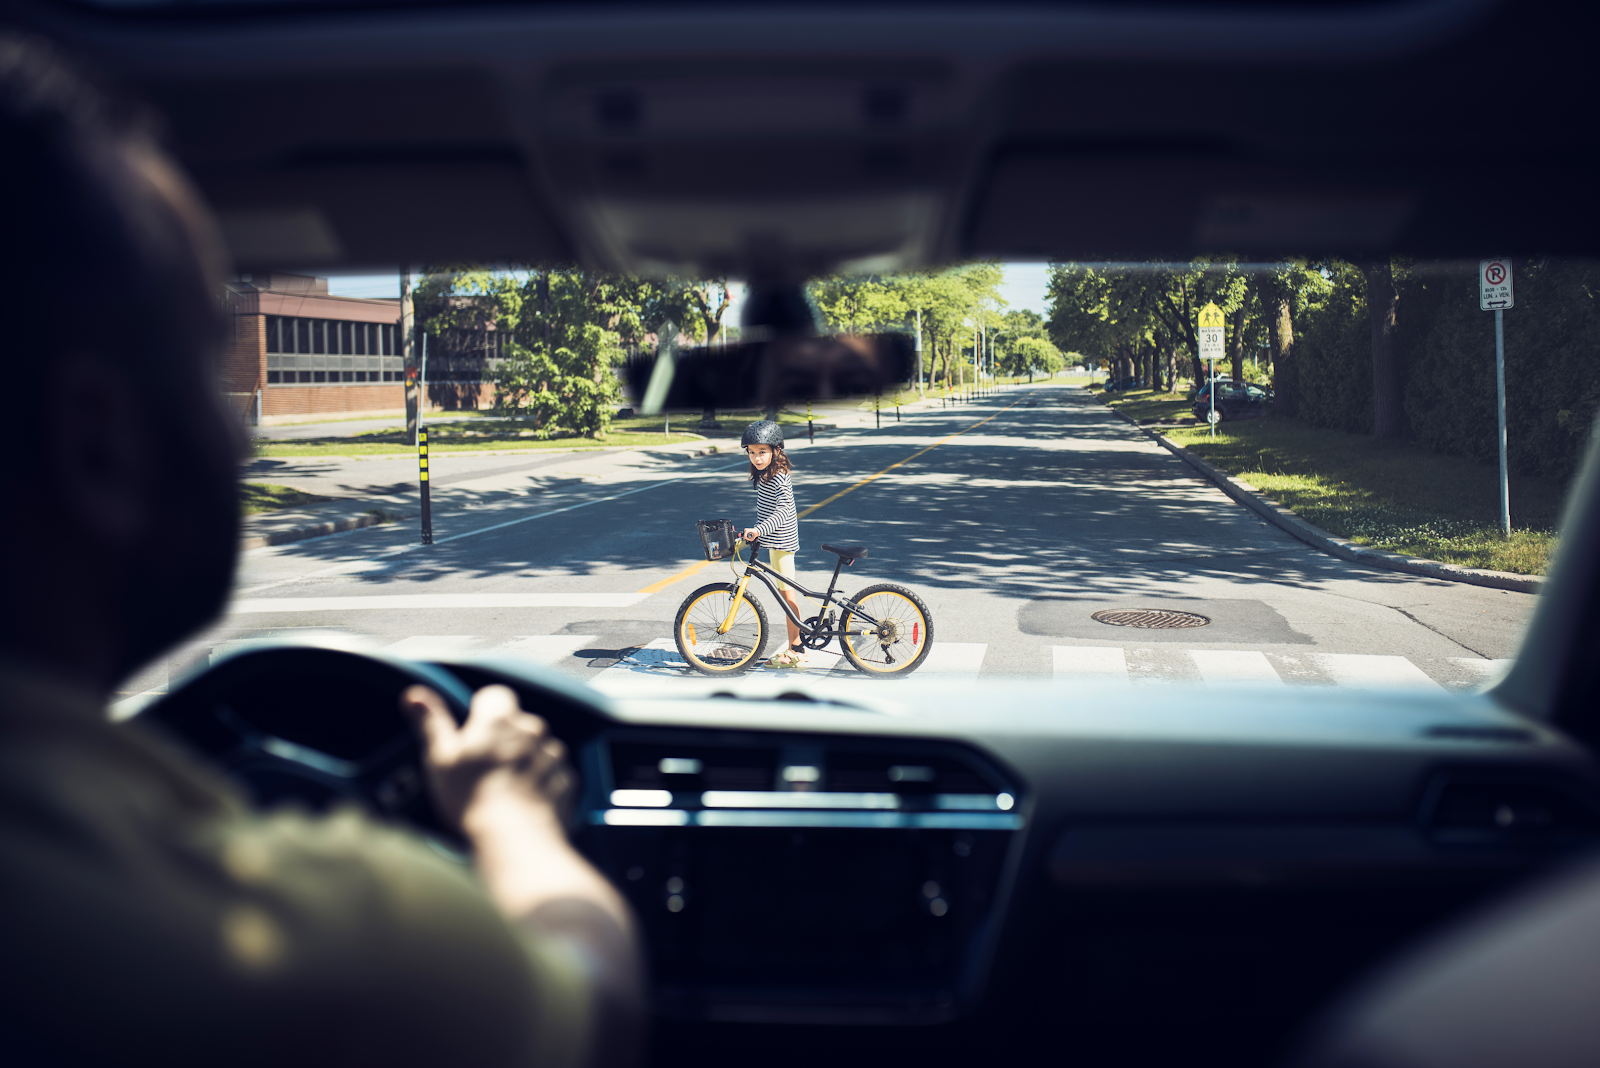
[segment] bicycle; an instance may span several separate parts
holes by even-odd
[[[869,554],[866,547],[823,544],[822,549],[839,557],[828,589],[821,595],[781,576],[759,560],[753,543],[748,563],[741,556],[744,543],[730,520],[709,520],[696,523],[707,559],[746,565],[735,583],[712,583],[691,592],[679,608],[673,628],[678,651],[690,668],[707,675],[741,674],[760,662],[771,630],[764,607],[745,593],[752,576],[769,588],[788,619],[799,628],[803,648],[821,650],[837,637],[844,655],[854,668],[871,677],[909,674],[924,663],[932,643],[933,628],[930,610],[913,591],[890,583],[870,585],[850,598],[836,592],[842,569]],[[781,595],[774,576],[808,599],[822,601],[823,610],[803,622]]]

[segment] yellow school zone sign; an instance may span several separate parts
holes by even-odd
[[[1199,311],[1198,347],[1200,359],[1208,361],[1220,360],[1224,358],[1224,320],[1222,311],[1213,303],[1209,303]]]

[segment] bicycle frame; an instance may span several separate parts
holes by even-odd
[[[835,595],[838,579],[846,562],[842,557],[838,558],[827,592],[822,595],[808,589],[796,581],[785,578],[760,561],[757,555],[758,550],[753,550],[751,559],[746,563],[745,572],[740,578],[728,615],[716,632],[723,635],[731,627],[752,575],[761,581],[777,600],[786,617],[798,627],[803,638],[809,640],[821,639],[818,648],[833,638],[847,636],[845,631],[830,628],[825,634],[821,629],[808,627],[797,615],[769,576],[775,576],[779,582],[796,590],[805,597],[822,601],[824,606],[831,604],[839,606],[845,612],[875,627],[880,623],[847,597]],[[740,553],[745,543],[741,542],[735,549],[735,561],[741,560]],[[817,619],[822,622],[820,610]]]

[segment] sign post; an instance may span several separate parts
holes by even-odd
[[[1215,425],[1219,421],[1215,403],[1216,373],[1216,361],[1223,359],[1225,347],[1224,337],[1225,332],[1223,311],[1214,303],[1208,303],[1198,313],[1198,339],[1200,359],[1209,363],[1208,395],[1210,403],[1208,418],[1211,436],[1215,438]]]
[[[428,434],[426,426],[418,426],[418,445],[421,512],[421,543],[425,545],[433,545],[433,534],[431,524],[430,478],[429,465]]]
[[[1502,257],[1480,261],[1480,309],[1494,312],[1496,360],[1499,471],[1500,477],[1501,528],[1504,536],[1510,536],[1509,497],[1503,311],[1514,307],[1512,267],[1511,259]]]

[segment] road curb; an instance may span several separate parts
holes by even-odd
[[[1369,548],[1331,534],[1305,520],[1291,510],[1266,497],[1257,489],[1219,470],[1157,431],[1143,426],[1114,407],[1106,405],[1111,411],[1193,467],[1230,497],[1300,540],[1324,552],[1350,562],[1366,564],[1415,575],[1517,592],[1540,594],[1546,581],[1542,577],[1463,567]]]
[[[413,517],[416,513],[391,513],[381,516],[365,515],[332,521],[242,538],[240,542],[241,551],[289,543],[387,523]]]

